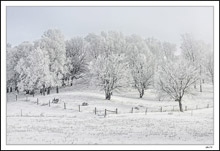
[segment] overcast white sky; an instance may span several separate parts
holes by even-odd
[[[76,36],[84,36],[91,32],[96,33],[103,31],[114,30],[123,32],[125,35],[130,34],[137,34],[144,37],[154,37],[162,41],[166,41],[178,44],[180,44],[180,35],[186,32],[191,33],[195,36],[195,38],[203,40],[211,44],[213,40],[213,7],[7,7],[7,42],[12,44],[14,46],[19,44],[24,41],[33,41],[40,38],[43,32],[51,28],[57,28],[62,31],[67,39]]]

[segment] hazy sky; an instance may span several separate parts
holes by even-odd
[[[7,7],[7,42],[12,44],[14,46],[19,44],[24,41],[33,41],[40,38],[43,32],[51,28],[59,28],[64,34],[66,39],[76,36],[84,36],[91,32],[95,33],[99,33],[102,31],[106,31],[111,30],[120,31],[126,35],[129,34],[137,34],[143,37],[154,37],[162,41],[166,41],[178,44],[180,44],[180,35],[187,32],[193,34],[195,38],[203,40],[211,44],[213,40],[213,7]]]

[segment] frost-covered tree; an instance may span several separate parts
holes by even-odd
[[[159,40],[152,37],[153,38],[149,38],[145,39],[145,41],[149,49],[152,53],[153,54],[158,57],[156,58],[159,60],[162,58],[164,58],[163,54],[162,45],[160,41]]]
[[[6,73],[7,77],[6,75],[7,85],[7,92],[13,91],[12,90],[12,86],[15,85],[16,85],[16,80],[17,82],[16,78],[17,79],[15,75],[17,74],[15,70],[14,71],[15,63],[15,58],[14,56],[16,51],[14,47],[13,49],[10,44],[7,44],[6,51]]]
[[[122,54],[118,54],[110,53],[112,54],[104,55],[106,56],[102,55],[98,56],[97,60],[91,64],[90,69],[92,74],[95,79],[95,82],[101,89],[105,91],[105,99],[110,100],[113,91],[123,87],[129,82],[126,81],[129,73],[128,72],[128,64],[125,59],[125,56]]]
[[[109,31],[107,32],[101,32],[101,44],[100,48],[102,53],[101,54],[107,55],[112,53],[112,52],[120,54],[120,53],[124,53],[126,50],[126,43],[124,35],[120,32],[113,31]]]
[[[176,45],[165,41],[166,42],[161,42],[157,39],[153,38],[147,38],[145,41],[149,49],[155,56],[157,60],[157,62],[161,62],[159,61],[166,59],[172,60],[175,59],[175,54],[177,50],[176,47]]]
[[[29,54],[34,49],[33,44],[27,41],[26,41],[13,48],[9,45],[7,45],[7,49],[6,53],[7,55],[6,59],[7,69],[7,85],[10,85],[10,87],[15,87],[16,91],[18,89],[17,85],[19,78],[19,71],[18,73],[15,69],[15,65],[16,67],[20,59],[26,59],[26,58]]]
[[[211,79],[213,85],[214,83],[214,57],[213,52],[209,52],[207,55],[206,67],[207,73],[208,71],[208,75]]]
[[[142,98],[144,94],[144,91],[153,83],[154,67],[154,58],[143,39],[139,36],[135,35],[131,35],[126,38],[127,46],[127,53],[130,71],[131,71],[131,75],[133,80],[133,86],[138,90],[140,98]]]
[[[175,54],[177,50],[176,47],[176,45],[168,42],[163,42],[162,45],[162,51],[163,57],[164,59],[173,60],[175,59]]]
[[[137,35],[133,34],[134,35],[127,36],[126,39],[126,52],[128,55],[128,56],[135,52],[136,50],[136,53],[148,54],[152,54],[151,51],[147,45],[143,38]]]
[[[79,37],[75,37],[77,38],[73,38],[67,41],[66,42],[66,56],[67,60],[66,65],[68,69],[67,69],[68,71],[66,76],[67,78],[72,80],[75,79],[82,78],[87,69],[86,51],[86,47],[87,43],[81,38]]]
[[[130,61],[130,66],[131,74],[133,78],[134,82],[134,86],[138,91],[140,95],[140,98],[142,98],[144,94],[144,90],[148,88],[152,83],[154,72],[154,67],[153,63],[154,63],[151,57],[143,54],[136,54],[138,55],[134,56],[133,57]]]
[[[126,43],[124,35],[120,32],[112,31],[105,32],[103,31],[99,34],[101,35],[98,35],[91,33],[86,36],[85,39],[88,43],[87,47],[86,48],[89,52],[90,56],[87,56],[91,59],[89,60],[96,59],[97,59],[98,56],[101,55],[111,54],[112,52],[117,53],[124,53],[126,49]]]
[[[198,53],[199,57],[199,58],[197,62],[198,62],[200,76],[199,80],[200,84],[200,92],[202,92],[202,83],[204,83],[207,71],[207,66],[209,63],[210,61],[208,60],[212,58],[209,58],[209,55],[212,55],[213,57],[213,52],[211,48],[211,45],[206,43],[205,42],[200,40],[201,41],[197,41],[198,48],[199,54]],[[214,63],[213,61],[213,65],[214,67]]]
[[[196,63],[196,62],[199,58],[198,52],[199,54],[197,43],[195,39],[193,38],[192,34],[187,33],[182,35],[181,34],[182,44],[181,42],[181,47],[180,47],[182,51],[183,52],[181,52],[185,59],[189,60],[190,61],[194,64]]]
[[[30,52],[26,58],[21,58],[15,68],[15,69],[19,74],[19,81],[18,83],[19,89],[24,90],[32,90],[41,88],[43,85],[43,89],[44,88],[51,85],[55,77],[52,77],[54,76],[50,74],[49,67],[49,57],[46,51],[43,50],[39,48],[38,48],[33,51]],[[43,95],[44,93],[46,91],[43,91]]]
[[[192,34],[190,34],[186,33],[186,34],[181,35],[182,40],[181,47],[181,52],[184,58],[189,61],[191,62],[191,64],[198,68],[199,68],[200,72],[200,78],[198,79],[200,83],[200,92],[202,92],[202,79],[204,74],[205,64],[206,55],[204,54],[208,54],[205,52],[209,51],[210,47],[210,46],[203,42],[195,39]],[[196,83],[195,81],[194,88],[196,88]]]
[[[158,66],[167,58],[164,55],[164,51],[165,53],[166,49],[163,49],[162,43],[159,40],[152,37],[150,38],[145,39],[145,42],[151,53],[153,54],[154,58],[154,73],[157,73],[158,71]],[[154,74],[153,79],[153,84],[152,84],[155,88],[157,87],[156,82],[157,79],[156,74]],[[161,97],[161,96],[159,93],[158,95],[159,101]]]
[[[157,87],[159,92],[157,93],[164,93],[171,97],[173,100],[178,101],[179,105],[180,111],[183,112],[182,103],[183,96],[188,93],[190,93],[190,86],[196,82],[199,78],[199,69],[192,65],[191,62],[189,62],[185,60],[180,59],[180,60],[175,62],[169,61],[165,62],[159,66],[157,74]]]
[[[65,42],[64,37],[61,31],[57,29],[50,29],[43,33],[41,40],[35,41],[35,48],[39,47],[39,48],[48,53],[50,62],[49,63],[49,69],[54,80],[51,86],[53,87],[56,86],[57,94],[59,91],[58,87],[61,86],[63,77],[64,73],[65,75],[66,69],[65,71],[66,55]]]
[[[100,55],[102,51],[101,50],[101,36],[99,35],[93,34],[95,33],[92,33],[88,34],[85,38],[85,40],[87,43],[86,49],[89,55],[87,57],[90,59],[88,60],[97,59],[99,55]]]

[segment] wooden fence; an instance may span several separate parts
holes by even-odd
[[[141,110],[137,107],[131,107],[131,109],[127,112],[123,112],[124,110],[121,111],[120,114],[132,113],[143,113],[146,115],[150,112],[179,112],[179,106],[177,105],[171,106],[173,105],[166,105],[168,106],[152,107],[143,107],[143,105]],[[106,109],[97,109],[97,107],[96,106],[92,112],[96,115],[105,117],[110,114],[119,114],[118,109],[119,108],[115,108],[115,110]],[[186,106],[188,105],[183,106],[183,110],[186,111],[190,111],[191,115],[193,115],[193,110],[203,109],[208,108],[213,108],[213,105],[211,104],[202,104],[204,105],[199,104],[201,105],[197,105],[191,106],[193,105]],[[60,102],[63,102],[63,108],[64,110],[69,109],[73,109],[74,107],[72,106],[67,108],[67,104],[65,101],[61,101],[61,99],[60,98]],[[45,101],[43,101],[43,103],[40,102],[39,98],[36,99],[36,104],[39,105],[41,104],[42,105],[47,105],[47,103],[45,104]],[[82,106],[84,105],[79,105],[74,109],[78,108],[78,112],[83,112],[82,110]],[[48,100],[48,106],[50,107],[54,106],[51,104],[54,104],[53,101]],[[20,114],[22,117],[22,111],[21,109]],[[86,110],[88,111],[89,110],[84,108],[83,110],[86,111]],[[16,99],[17,101],[17,97],[16,95]],[[56,104],[58,103],[54,103]]]

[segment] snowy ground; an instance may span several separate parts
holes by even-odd
[[[211,85],[205,85],[203,93],[198,92],[198,94],[186,96],[183,103],[184,109],[187,105],[187,110],[182,113],[178,112],[178,106],[177,102],[167,100],[163,101],[158,101],[153,90],[147,90],[143,99],[138,99],[138,94],[135,90],[114,94],[111,101],[104,100],[104,94],[95,90],[92,91],[85,88],[76,90],[74,87],[61,89],[59,94],[53,94],[46,96],[37,95],[34,97],[30,96],[26,99],[24,95],[18,95],[18,101],[15,101],[15,94],[7,94],[7,144],[213,144],[213,93]],[[115,111],[116,107],[118,110],[118,114],[107,112],[107,116],[104,118],[104,109]],[[55,97],[62,100],[57,104],[48,103]],[[89,106],[81,106],[79,111],[79,107],[83,102],[87,102]],[[98,110],[97,114],[93,113],[95,108]],[[64,109],[64,101],[66,105],[66,109]],[[132,106],[134,113],[131,113]],[[39,101],[37,106],[37,97]],[[147,107],[147,113],[145,113]]]

